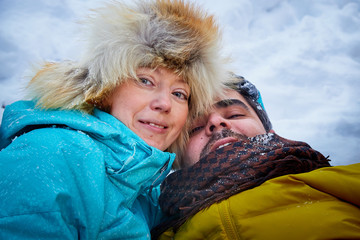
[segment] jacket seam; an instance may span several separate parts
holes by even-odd
[[[19,214],[15,214],[3,216],[0,216],[0,219],[10,218],[13,217],[17,217],[31,215],[37,214],[52,213],[60,213],[62,212],[58,210],[54,210],[52,211],[45,211],[31,212]]]
[[[296,202],[279,206],[273,207],[268,207],[264,208],[268,211],[264,212],[264,210],[259,210],[253,213],[249,213],[243,214],[241,215],[252,218],[255,217],[265,214],[269,214],[272,213],[277,212],[280,210],[284,210],[291,208],[296,208],[305,206],[309,206],[318,204],[326,202],[331,202],[336,201],[333,199],[317,199],[319,200],[304,201]],[[336,198],[335,196],[331,196],[331,197]]]

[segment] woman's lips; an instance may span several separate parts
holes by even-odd
[[[164,129],[164,128],[168,128],[164,126],[163,126],[153,123],[146,123],[149,124],[151,126],[152,126]]]
[[[161,132],[165,132],[168,127],[165,123],[163,123],[151,121],[140,120],[139,122],[149,129],[153,130],[151,131]]]

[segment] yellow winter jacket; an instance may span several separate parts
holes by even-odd
[[[322,168],[307,173],[287,175],[272,179],[255,188],[242,192],[199,212],[182,225],[175,234],[171,229],[161,235],[160,240],[169,239],[250,239],[283,240],[334,239],[360,239],[360,163],[351,165]]]

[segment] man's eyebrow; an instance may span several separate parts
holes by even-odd
[[[235,99],[225,99],[220,101],[219,101],[214,105],[218,108],[223,108],[234,105],[238,105],[244,108],[249,111],[249,107],[243,102],[241,100]]]

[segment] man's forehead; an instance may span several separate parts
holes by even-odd
[[[248,111],[249,107],[245,99],[240,93],[235,90],[231,89],[229,89],[225,91],[224,95],[225,97],[217,99],[213,107],[218,108],[224,108],[233,105],[237,105],[246,108]]]

